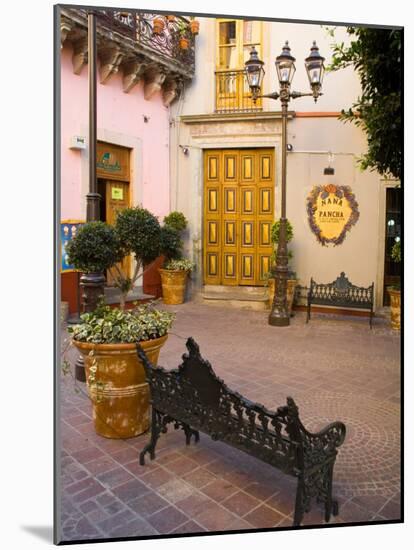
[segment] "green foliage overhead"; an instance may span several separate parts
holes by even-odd
[[[166,334],[170,328],[175,317],[173,313],[156,309],[150,304],[141,305],[134,309],[126,311],[101,304],[94,312],[81,315],[82,323],[68,327],[68,331],[72,334],[74,340],[99,344],[130,343],[154,339],[162,336]]]
[[[381,175],[392,176],[401,180],[402,162],[402,153],[401,149],[402,133],[401,127],[402,121],[401,105],[402,71],[401,55],[402,51],[402,30],[395,30],[372,28],[357,28],[349,27],[346,32],[353,38],[348,47],[341,43],[333,45],[333,58],[328,70],[333,71],[351,66],[356,70],[360,78],[362,94],[352,106],[346,110],[342,110],[340,119],[344,121],[351,121],[366,131],[368,145],[368,151],[359,161],[362,169],[377,170]]]
[[[391,250],[391,255],[392,259],[396,262],[399,263],[401,262],[401,241],[397,241],[399,242],[395,242]]]
[[[133,253],[138,262],[146,264],[151,262],[157,258],[160,254],[161,234],[161,228],[157,218],[146,209],[139,207],[130,207],[122,210],[118,213],[115,224],[115,228],[126,254]]]
[[[273,223],[271,230],[271,240],[273,244],[277,245],[279,240],[280,224],[280,220],[278,220]],[[291,223],[287,219],[286,230],[286,236],[287,242],[291,241],[293,237],[293,228]]]
[[[86,273],[98,272],[102,272],[109,268],[122,259],[123,255],[119,239],[113,227],[101,221],[88,222],[80,228],[76,236],[67,244],[66,248],[69,263],[74,265],[76,269]]]
[[[172,259],[176,259],[180,257],[182,252],[183,244],[178,231],[172,227],[168,225],[164,225],[161,229],[161,241],[160,247],[161,253],[165,256],[167,260]]]
[[[186,229],[188,223],[186,218],[185,217],[182,213],[177,211],[174,211],[164,217],[164,224],[171,227],[177,231],[180,232]]]

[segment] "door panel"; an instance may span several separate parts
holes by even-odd
[[[127,183],[115,181],[106,181],[106,222],[114,225],[118,212],[128,207],[130,203],[129,190],[129,184]],[[130,275],[130,257],[128,256],[117,264],[125,275]],[[109,270],[107,273],[107,283],[109,286],[113,286],[114,282]]]
[[[205,152],[204,163],[205,170],[204,231],[204,284],[243,285],[263,285],[265,281],[265,273],[269,271],[272,248],[270,238],[273,219],[273,174],[274,158],[272,149],[233,150],[211,150]]]

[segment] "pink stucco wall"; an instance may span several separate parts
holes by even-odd
[[[140,179],[142,187],[143,206],[161,218],[169,211],[169,109],[162,104],[161,94],[157,93],[148,101],[144,99],[142,83],[138,83],[128,94],[122,91],[122,74],[111,75],[106,84],[100,85],[98,75],[97,96],[97,128],[141,139],[142,143],[142,175]],[[72,65],[72,47],[65,44],[61,54],[61,164],[61,219],[80,219],[84,217],[86,199],[81,193],[81,152],[69,149],[70,138],[75,135],[84,135],[87,139],[88,111],[88,66],[84,66],[80,75],[74,75]],[[150,120],[144,123],[144,115]],[[133,201],[137,201],[135,193]]]

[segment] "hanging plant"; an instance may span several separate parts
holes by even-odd
[[[199,32],[199,28],[200,24],[199,21],[198,21],[194,19],[190,21],[190,28],[191,32],[193,35],[197,35]]]
[[[168,22],[174,22],[176,18],[176,16],[172,15],[167,15],[166,18]]]
[[[159,35],[163,31],[165,26],[165,22],[163,18],[159,17],[158,17],[153,20],[153,34]]]
[[[180,49],[185,50],[187,50],[189,46],[189,42],[188,38],[184,37],[180,37],[179,41],[179,45]]]

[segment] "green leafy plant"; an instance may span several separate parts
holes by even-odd
[[[278,244],[280,231],[280,220],[276,220],[273,224],[271,230],[271,242],[276,245]],[[286,238],[287,242],[291,241],[293,237],[293,228],[291,223],[287,219],[286,228]]]
[[[173,313],[167,311],[156,309],[153,304],[146,304],[138,306],[131,310],[126,311],[118,308],[112,308],[101,303],[95,311],[81,315],[82,323],[68,327],[68,331],[71,333],[74,340],[99,344],[132,343],[154,339],[158,338],[166,334],[170,328],[175,317]]]
[[[161,229],[161,250],[163,254],[167,260],[179,258],[182,254],[183,242],[178,231],[173,227],[168,225],[164,225]]]
[[[173,259],[169,261],[164,265],[164,269],[176,271],[178,270],[182,270],[190,272],[195,269],[195,263],[188,259],[182,258],[178,259]]]
[[[120,302],[122,310],[125,306],[126,296],[143,272],[144,266],[155,260],[162,251],[161,227],[156,217],[149,211],[138,206],[124,209],[118,213],[114,226],[101,222],[91,222],[84,225],[79,231],[77,235],[67,246],[69,261],[80,271],[89,272],[109,270],[116,286],[121,290]],[[135,261],[135,267],[132,277],[123,271],[119,264],[123,258],[132,254]]]
[[[101,272],[111,268],[115,263],[120,261],[124,255],[118,235],[113,227],[101,221],[88,222],[80,228],[75,238],[67,244],[66,251],[68,255],[68,261],[81,271],[86,273]]]
[[[276,262],[277,246],[279,241],[280,229],[280,220],[276,220],[272,225],[271,230],[271,241],[274,246],[273,252],[270,257],[271,269],[270,271],[264,274],[265,282],[267,286],[269,279],[274,277],[274,270]],[[289,243],[293,238],[294,234],[292,225],[287,219],[286,228],[286,239]],[[292,271],[289,271],[289,278],[296,278],[296,274]],[[288,258],[289,260],[293,258],[293,254],[292,251],[288,250]]]
[[[391,256],[394,261],[395,262],[400,263],[401,261],[401,241],[396,241],[393,246],[391,250]]]
[[[183,213],[176,211],[171,212],[171,213],[164,217],[164,225],[172,228],[179,232],[184,231],[187,227],[188,223]]]
[[[353,66],[360,78],[362,94],[350,108],[342,110],[340,120],[352,122],[366,132],[369,151],[358,160],[362,169],[375,169],[382,175],[401,179],[402,162],[401,139],[402,117],[401,100],[402,78],[402,31],[397,29],[361,28],[348,27],[347,32],[353,38],[347,47],[343,42],[333,44],[333,58],[328,70],[333,71]]]
[[[187,259],[183,258],[182,252],[184,243],[181,238],[181,234],[187,227],[188,223],[186,217],[180,212],[174,211],[164,217],[164,224],[162,228],[162,250],[167,260],[163,267],[169,270],[183,270],[191,272],[195,267],[195,263]]]

